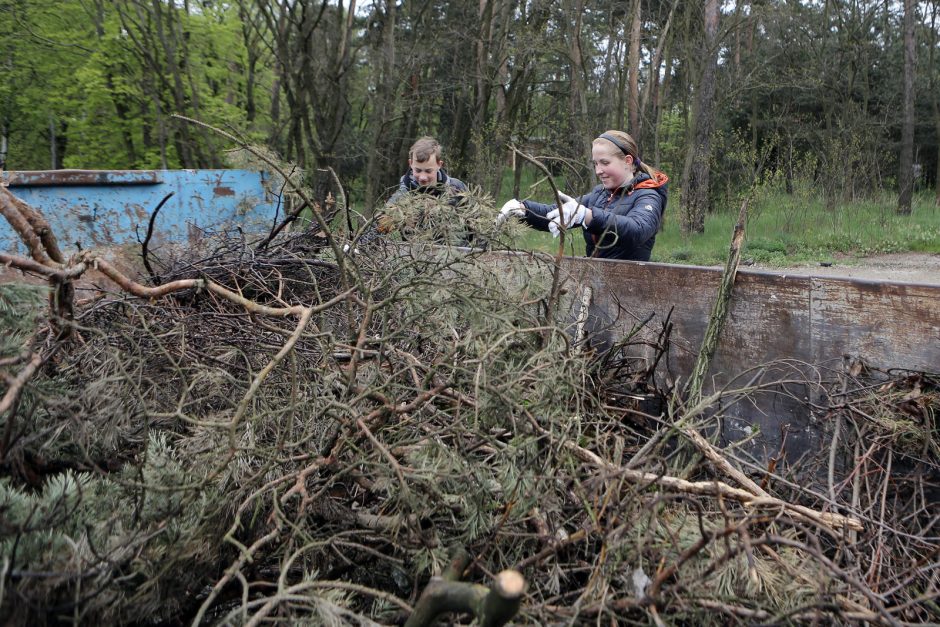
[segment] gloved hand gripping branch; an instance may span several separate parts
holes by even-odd
[[[524,217],[526,209],[522,202],[515,199],[511,199],[504,204],[499,213],[496,220],[496,226],[499,227],[511,216]]]
[[[575,199],[565,194],[559,192],[559,196],[563,203],[561,209],[561,216],[558,208],[549,212],[546,217],[549,221],[549,229],[554,237],[558,237],[560,230],[560,225],[563,219],[566,229],[576,226],[582,226],[586,216],[587,208]]]

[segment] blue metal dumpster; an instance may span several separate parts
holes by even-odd
[[[176,170],[126,171],[56,170],[52,171],[16,171],[2,173],[2,182],[13,194],[42,212],[50,223],[63,251],[67,254],[77,248],[111,247],[138,242],[145,237],[151,215],[166,195],[173,194],[161,208],[155,221],[152,241],[155,245],[165,241],[188,242],[201,237],[205,232],[238,226],[251,231],[269,229],[277,216],[277,204],[266,190],[266,176],[261,172],[245,170]],[[25,248],[6,220],[0,219],[0,250],[25,255]]]

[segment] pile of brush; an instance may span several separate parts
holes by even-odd
[[[884,373],[854,367],[812,384],[829,388],[823,427],[831,436],[829,475],[784,462],[758,469],[707,439],[722,407],[746,390],[699,398],[659,385],[647,363],[633,360],[629,337],[604,353],[578,323],[580,300],[556,259],[527,254],[460,250],[412,238],[342,236],[318,225],[257,242],[218,233],[199,250],[152,254],[147,271],[131,277],[89,250],[66,260],[43,256],[43,237],[29,238],[37,253],[29,259],[5,255],[3,263],[49,280],[52,290],[15,284],[0,285],[0,437],[0,614],[19,624],[71,622],[257,624],[263,621],[424,625],[445,614],[454,622],[545,624],[644,622],[711,624],[828,621],[900,624],[937,619],[937,419],[940,374]],[[513,232],[484,232],[496,210],[484,197],[474,202],[475,230],[497,249]],[[655,331],[655,351],[668,351],[668,328]]]

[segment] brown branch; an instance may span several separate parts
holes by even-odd
[[[402,493],[408,493],[408,485],[405,479],[401,466],[397,460],[392,454],[374,435],[361,418],[356,420],[356,424],[359,428],[379,451],[389,461],[399,480],[401,485]]]
[[[305,312],[318,313],[348,299],[352,294],[352,288],[315,307],[297,305],[286,307],[272,307],[259,304],[208,279],[182,279],[154,287],[147,287],[130,279],[105,260],[92,253],[85,253],[81,259],[113,281],[126,292],[142,298],[159,298],[174,292],[190,289],[205,289],[227,300],[243,307],[250,313],[280,317],[293,316],[302,316]]]
[[[151,266],[149,262],[148,249],[149,243],[152,236],[156,217],[161,209],[169,199],[173,196],[175,192],[170,192],[157,205],[149,218],[147,231],[144,239],[142,243],[142,260],[144,265],[154,282],[159,282],[159,279]]]
[[[285,228],[297,219],[302,211],[307,208],[306,202],[301,202],[298,206],[279,223],[273,227],[269,235],[256,246],[256,251],[264,250],[273,239]]]
[[[0,251],[0,264],[26,272],[30,272],[41,275],[45,277],[59,281],[64,281],[76,278],[85,272],[87,268],[84,262],[80,262],[73,265],[62,268],[58,268],[44,264],[36,260],[6,253]]]
[[[498,574],[491,588],[478,584],[456,581],[448,581],[441,577],[434,577],[425,588],[415,607],[414,611],[405,624],[405,627],[425,627],[433,624],[439,615],[449,612],[469,613],[476,617],[478,625],[482,627],[500,627],[510,620],[518,611],[525,588],[525,580],[520,573],[514,570],[505,570]]]
[[[550,172],[547,167],[534,157],[519,150],[514,146],[509,146],[514,152],[540,169],[546,176],[548,182],[552,189],[559,213],[560,235],[558,248],[554,260],[554,265],[551,289],[547,306],[546,319],[551,320],[559,296],[560,288],[561,263],[564,252],[565,237],[568,230],[563,210],[559,191]]]
[[[26,203],[14,195],[10,194],[14,203],[33,229],[33,230],[39,237],[45,251],[54,262],[64,264],[65,260],[58,246],[56,238],[48,222],[39,210]]]
[[[587,538],[588,530],[584,529],[581,529],[571,534],[566,538],[562,540],[554,540],[551,544],[535,554],[519,562],[515,565],[515,569],[520,571],[534,564],[537,564],[552,555],[556,554],[564,548],[570,545],[581,541]]]
[[[348,231],[348,237],[352,237],[353,228],[351,216],[349,209],[347,196],[339,178],[335,171],[332,167],[327,166],[326,170],[329,172],[337,187],[341,199]]]
[[[42,363],[42,357],[39,353],[35,353],[31,357],[29,361],[10,383],[8,388],[2,399],[0,399],[0,416],[11,410],[14,406],[19,398],[26,384]],[[2,442],[0,445],[0,459],[5,459],[10,440],[14,423],[14,416],[12,411],[7,418],[7,422]]]
[[[41,239],[21,210],[20,205],[24,204],[5,188],[0,187],[0,213],[8,222],[26,246],[32,258],[43,265],[51,266],[53,263],[46,253]]]
[[[81,259],[90,267],[99,271],[114,282],[123,290],[137,297],[152,299],[159,298],[172,293],[188,289],[197,289],[207,287],[205,279],[182,279],[154,287],[148,287],[134,281],[122,273],[109,263],[92,252],[86,252],[81,254]]]
[[[86,264],[81,262],[69,267],[62,268],[44,264],[34,260],[4,253],[0,253],[0,263],[23,271],[38,274],[47,278],[50,286],[49,300],[51,324],[57,338],[62,339],[71,333],[71,323],[73,319],[74,297],[74,287],[71,281],[85,272],[87,268]]]
[[[741,471],[734,467],[727,459],[720,455],[711,443],[695,429],[691,428],[685,428],[681,430],[705,456],[712,463],[727,476],[733,479],[740,485],[758,497],[769,497],[769,494]]]
[[[740,502],[746,507],[770,507],[787,511],[802,520],[807,521],[832,529],[846,529],[864,530],[861,522],[854,518],[830,512],[823,512],[768,496],[757,496],[749,492],[718,481],[707,481],[693,482],[675,477],[627,469],[607,462],[594,453],[577,445],[570,441],[566,440],[561,443],[580,459],[612,474],[642,485],[657,485],[664,488],[686,493],[727,498]],[[552,435],[542,429],[546,436]]]
[[[719,289],[697,359],[686,387],[686,397],[690,403],[697,403],[701,395],[702,384],[718,342],[726,318],[738,267],[745,231],[748,207],[751,199],[749,194],[743,201],[739,211],[738,219],[734,227],[731,246]]]

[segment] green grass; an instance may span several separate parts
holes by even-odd
[[[908,252],[940,253],[940,208],[936,205],[933,189],[915,194],[911,216],[898,216],[895,212],[897,196],[891,193],[877,194],[870,199],[847,202],[828,209],[815,188],[805,185],[790,196],[782,191],[766,190],[751,205],[742,259],[770,266],[787,266],[799,264],[849,260],[877,254]],[[737,218],[737,206],[712,213],[706,217],[704,234],[682,234],[679,227],[679,184],[673,180],[664,226],[658,235],[652,258],[660,262],[702,265],[722,265],[726,260],[734,223]],[[551,187],[534,167],[528,166],[523,171],[519,197],[544,202],[551,202]],[[514,246],[520,249],[557,253],[558,241],[548,233],[528,229],[514,241]],[[579,230],[574,230],[566,243],[566,255],[584,255],[584,242]],[[500,207],[512,195],[513,173],[506,167],[496,208]],[[557,176],[553,178],[559,189],[573,194],[587,189],[566,189],[565,177]]]
[[[846,203],[827,210],[822,199],[800,194],[768,193],[751,205],[743,258],[767,265],[782,266],[899,252],[940,253],[940,210],[935,203],[933,190],[915,195],[911,216],[898,216],[895,212],[897,195],[883,194],[873,199]],[[713,213],[706,217],[704,233],[691,235],[680,233],[677,194],[672,191],[665,223],[653,251],[653,261],[703,265],[719,265],[725,262],[738,209]],[[517,241],[519,248],[552,252],[557,251],[557,242],[547,233],[531,231]],[[579,235],[568,248],[567,254],[583,255],[583,239]],[[545,192],[532,195],[544,201],[551,195],[546,184],[537,188]]]

